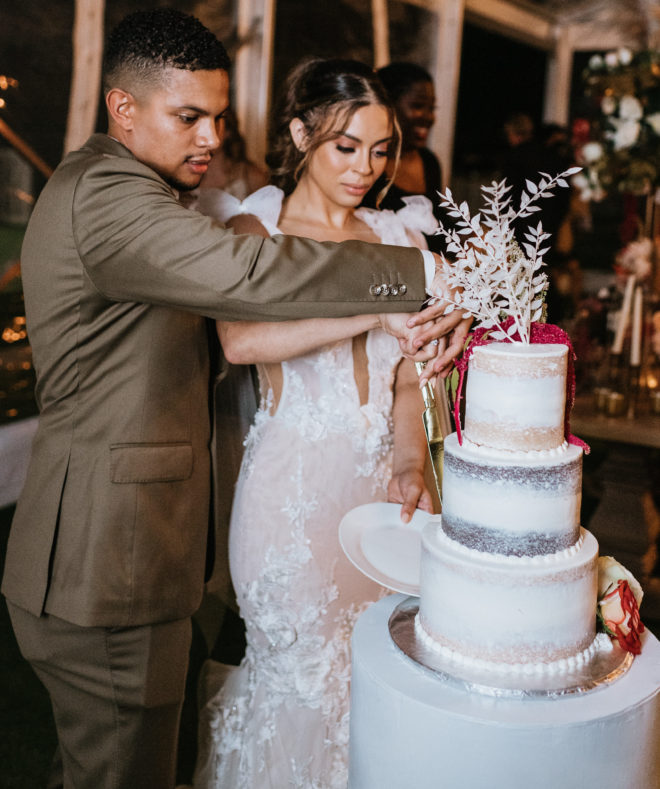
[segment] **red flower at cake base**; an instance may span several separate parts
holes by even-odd
[[[623,649],[636,655],[641,653],[641,644],[640,635],[644,630],[644,626],[640,619],[638,604],[627,580],[619,579],[615,588],[599,600],[599,616],[603,623],[605,630],[617,638],[619,644]]]

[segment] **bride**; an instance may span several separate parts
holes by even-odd
[[[201,711],[200,752],[194,786],[206,789],[345,789],[347,783],[350,641],[354,620],[384,592],[349,563],[338,542],[338,522],[352,507],[372,501],[400,501],[402,520],[409,521],[416,507],[432,512],[432,500],[422,474],[427,450],[421,420],[423,406],[413,362],[403,358],[396,340],[381,329],[378,315],[340,319],[314,319],[268,324],[252,322],[217,323],[224,352],[229,362],[257,365],[262,403],[250,430],[234,499],[229,542],[231,576],[246,629],[247,649],[241,667],[227,667],[223,681]],[[369,67],[353,61],[315,60],[302,64],[290,75],[272,156],[274,186],[264,187],[242,203],[217,190],[207,190],[202,209],[226,221],[233,213],[235,232],[287,233],[323,241],[363,240],[408,246],[424,244],[422,233],[435,229],[430,200],[412,197],[398,213],[357,207],[385,167],[388,155],[398,150],[400,132],[383,88]]]

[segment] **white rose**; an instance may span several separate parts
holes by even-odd
[[[603,155],[603,147],[599,142],[593,141],[592,142],[586,143],[581,150],[581,154],[586,164],[590,164],[600,159]]]
[[[636,143],[639,136],[640,128],[640,123],[636,121],[612,119],[612,122],[615,126],[615,132],[607,134],[613,141],[615,150],[619,150],[631,147]]]
[[[630,64],[632,60],[632,51],[625,47],[621,47],[618,51],[618,59],[621,64],[625,66]]]
[[[646,117],[645,120],[651,127],[656,135],[660,135],[660,112],[656,112]]]
[[[631,590],[639,608],[643,597],[643,592],[641,586],[632,574],[622,565],[610,556],[601,556],[598,560],[598,598],[600,599],[614,589],[617,585],[619,580],[627,580]]]
[[[601,111],[606,115],[611,115],[616,109],[616,100],[611,96],[604,96],[601,102]]]
[[[580,172],[573,176],[572,181],[573,184],[576,188],[581,190],[589,187],[589,181],[587,177],[584,173]]]
[[[619,105],[619,114],[620,118],[628,120],[640,120],[643,116],[643,109],[639,100],[635,96],[626,95],[621,98]]]
[[[589,60],[588,64],[590,69],[594,70],[598,70],[602,68],[604,64],[603,58],[599,55],[595,53]]]
[[[615,68],[619,62],[617,52],[613,51],[609,52],[605,55],[605,64],[610,68]]]
[[[571,181],[573,185],[580,193],[580,199],[584,202],[590,202],[592,198],[592,192],[590,183],[587,177],[584,174],[580,173],[572,177]]]

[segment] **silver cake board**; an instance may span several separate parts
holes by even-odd
[[[633,655],[622,649],[615,640],[611,650],[597,652],[581,665],[560,674],[514,674],[481,669],[460,664],[425,646],[416,634],[415,619],[419,609],[419,597],[409,597],[396,606],[391,615],[388,624],[390,635],[394,643],[405,656],[441,679],[466,691],[507,698],[550,698],[585,693],[604,688],[625,674],[633,663]]]

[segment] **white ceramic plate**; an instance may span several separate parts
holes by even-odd
[[[339,528],[340,543],[349,560],[368,577],[391,590],[415,596],[419,595],[420,556],[421,552],[421,530],[433,516],[421,510],[416,510],[410,522],[405,525],[400,518],[401,504],[376,502],[359,506],[348,512],[341,521]]]

